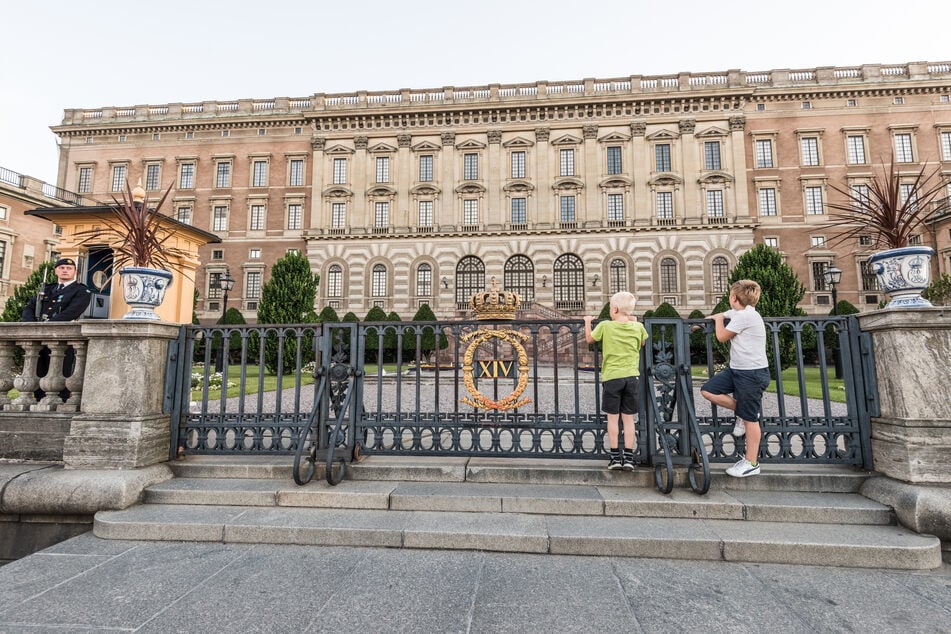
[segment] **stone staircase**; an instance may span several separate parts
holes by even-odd
[[[176,478],[146,488],[143,503],[121,511],[100,512],[95,516],[94,534],[105,539],[161,540],[479,550],[536,553],[646,557],[930,570],[941,565],[940,540],[897,527],[893,510],[856,493],[868,475],[847,467],[769,465],[760,476],[739,480],[722,475],[722,466],[715,465],[711,491],[703,497],[681,487],[665,497],[653,487],[653,471],[645,468],[631,473],[605,470],[602,463],[582,460],[520,460],[504,458],[438,458],[373,456],[349,467],[347,479],[335,488],[320,479],[300,488],[292,481],[290,457],[191,457],[171,464]],[[678,486],[685,486],[686,474],[678,472]]]

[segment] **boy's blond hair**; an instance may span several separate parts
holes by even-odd
[[[610,306],[617,309],[622,313],[628,315],[633,315],[636,307],[636,298],[632,293],[625,291],[620,291],[613,295],[610,300]]]
[[[757,282],[747,279],[735,281],[731,286],[731,292],[736,298],[739,303],[745,307],[750,306],[756,306],[760,298],[761,292],[761,287]]]

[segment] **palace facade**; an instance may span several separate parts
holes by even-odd
[[[68,110],[55,130],[61,144],[58,186],[103,201],[139,178],[153,200],[171,186],[169,214],[220,236],[223,243],[202,247],[197,313],[204,321],[217,318],[223,309],[218,281],[226,271],[238,282],[228,298],[252,320],[271,265],[290,250],[305,253],[320,281],[316,310],[327,306],[362,317],[375,305],[408,319],[425,302],[442,318],[465,311],[470,295],[497,280],[500,286],[516,292],[542,316],[596,314],[616,290],[631,290],[643,311],[668,301],[685,316],[695,308],[708,313],[725,290],[727,277],[740,255],[760,241],[780,249],[809,291],[801,304],[808,313],[829,313],[832,296],[821,275],[833,261],[844,273],[837,295],[863,309],[874,308],[882,298],[863,263],[870,251],[860,242],[830,247],[828,201],[845,198],[832,187],[860,187],[892,156],[913,174],[926,165],[951,180],[951,62],[754,72],[682,73],[678,75],[388,91]],[[945,214],[916,239],[937,249],[935,272],[951,272],[951,224]]]

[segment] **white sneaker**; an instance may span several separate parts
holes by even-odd
[[[734,477],[742,478],[760,474],[760,465],[758,464],[754,465],[746,459],[743,458],[730,467],[726,469],[726,473]]]
[[[746,432],[744,420],[736,418],[735,424],[733,429],[732,434],[736,438],[744,436]]]

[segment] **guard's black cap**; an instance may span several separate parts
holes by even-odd
[[[70,265],[75,267],[76,265],[74,260],[70,258],[59,258],[55,263],[54,268],[63,265]]]

